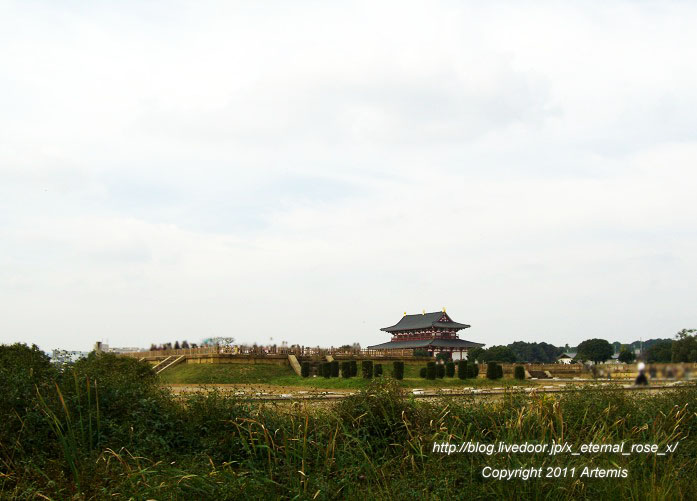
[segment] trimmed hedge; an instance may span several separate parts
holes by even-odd
[[[479,364],[473,363],[467,365],[468,377],[471,378],[476,378],[480,372],[480,368]]]
[[[524,367],[519,365],[520,366],[515,366],[514,373],[514,378],[518,380],[524,380],[525,378],[525,369]]]
[[[467,361],[465,360],[459,360],[457,366],[458,379],[465,379],[469,377],[468,372],[469,371]]]
[[[492,380],[500,378],[499,373],[499,365],[495,362],[488,362],[487,365],[486,378]]]
[[[434,362],[428,362],[427,365],[427,379],[431,380],[435,380],[436,378],[436,363]]]
[[[421,367],[419,373],[420,377],[425,379],[426,377],[427,379],[427,368],[425,367]]]
[[[373,375],[373,362],[371,361],[363,361],[361,365],[363,378],[368,379],[372,379]]]
[[[382,376],[383,372],[382,364],[374,364],[373,371],[374,377],[377,377]]]
[[[394,361],[393,364],[393,377],[398,380],[402,380],[404,376],[404,362],[402,361]]]
[[[498,378],[503,378],[504,373],[503,372],[503,368],[501,364],[497,364],[497,370]]]
[[[339,362],[335,360],[331,362],[330,361],[331,373],[331,377],[339,377]]]
[[[301,375],[304,379],[305,378],[309,377],[310,373],[310,363],[308,362],[302,362],[301,365]]]
[[[351,368],[351,377],[356,377],[358,373],[357,363],[355,360],[351,360],[350,362]]]
[[[341,374],[343,378],[349,378],[352,376],[351,365],[350,361],[342,361],[341,364]]]
[[[447,362],[445,365],[445,375],[450,378],[453,378],[455,374],[455,366],[454,362]]]
[[[446,372],[444,364],[437,364],[436,367],[436,373],[437,377],[441,379],[444,378]]]
[[[321,366],[321,372],[322,376],[326,378],[330,378],[331,376],[331,367],[330,363],[326,362],[322,362],[320,368]]]

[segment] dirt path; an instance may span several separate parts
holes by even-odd
[[[264,384],[201,384],[197,385],[181,384],[168,385],[175,395],[181,395],[198,392],[217,391],[237,396],[244,400],[277,401],[332,400],[345,398],[355,393],[356,389],[323,389],[293,386],[283,386]],[[557,393],[573,391],[578,387],[578,382],[557,381],[541,381],[534,386],[519,387],[449,388],[412,388],[405,388],[406,394],[411,394],[416,398],[467,397],[500,396],[508,393],[518,393],[528,395],[547,393]],[[685,384],[685,382],[660,383],[645,387],[635,387],[627,383],[609,382],[595,382],[589,386],[596,388],[604,388],[620,391],[644,391],[655,392],[678,387]]]

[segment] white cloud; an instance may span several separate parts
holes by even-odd
[[[602,8],[434,3],[276,5],[273,9],[208,1],[196,5],[163,3],[72,6],[7,1],[0,9],[0,274],[0,341],[34,341],[45,347],[88,348],[96,338],[125,346],[226,334],[247,341],[285,340],[311,345],[382,341],[378,328],[394,322],[402,312],[447,307],[456,319],[474,325],[463,336],[493,344],[522,339],[574,344],[592,335],[625,341],[669,335],[694,323],[695,252],[697,125],[691,111],[697,105],[693,5],[611,2]]]

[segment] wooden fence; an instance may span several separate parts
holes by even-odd
[[[323,357],[329,355],[339,358],[359,357],[392,358],[413,358],[413,350],[392,350],[344,349],[336,348],[300,347],[218,346],[207,346],[196,348],[152,350],[137,352],[118,353],[120,355],[135,358],[144,358],[149,359],[184,355],[190,357],[218,355],[235,355],[260,357],[269,356],[283,356],[294,355],[298,357]]]

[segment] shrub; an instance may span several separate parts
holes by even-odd
[[[358,373],[357,364],[356,360],[352,360],[350,361],[351,371],[351,377],[356,377]]]
[[[0,464],[2,464],[5,451],[11,457],[16,447],[25,452],[42,451],[49,440],[49,431],[45,424],[45,419],[36,399],[37,391],[43,394],[54,392],[53,383],[58,374],[48,357],[35,344],[30,347],[24,344],[17,343],[12,345],[0,345],[0,384],[2,388],[0,392],[0,440]],[[17,440],[20,435],[23,439],[20,449]],[[5,471],[3,465],[0,470]]]
[[[351,362],[349,361],[342,361],[341,366],[341,374],[343,378],[350,378],[352,375],[351,366]]]
[[[374,375],[375,377],[379,377],[382,376],[383,372],[382,364],[375,364],[373,370]]]
[[[437,377],[441,379],[444,378],[445,374],[445,365],[443,364],[437,364],[436,367],[436,373]]]
[[[427,379],[427,368],[425,367],[421,367],[419,373],[420,377],[425,379],[426,377]]]
[[[501,364],[497,364],[497,372],[498,378],[503,378],[504,373],[503,372],[503,368]]]
[[[465,379],[469,377],[470,377],[468,373],[469,370],[468,365],[466,360],[459,360],[457,366],[458,364],[457,371],[459,380],[460,379]]]
[[[321,372],[322,376],[326,378],[330,378],[331,376],[331,364],[328,362],[322,362],[320,368],[321,366]]]
[[[310,371],[310,363],[306,361],[301,363],[301,375],[304,379],[305,378],[309,377]]]
[[[361,365],[363,378],[368,379],[372,379],[373,375],[373,362],[371,361],[363,361]]]
[[[499,378],[498,369],[498,364],[495,362],[488,362],[487,365],[486,378],[492,380],[497,379]]]
[[[404,362],[402,361],[397,361],[393,362],[393,377],[398,380],[402,380],[404,376]]]
[[[514,373],[514,375],[515,379],[520,380],[524,380],[525,378],[525,369],[523,366],[517,365],[519,366],[515,366]]]
[[[434,362],[428,362],[427,365],[427,379],[431,380],[435,380],[436,376],[436,363]]]
[[[62,375],[58,382],[59,386],[42,396],[47,408],[57,404],[62,399],[61,403],[53,409],[52,415],[66,420],[61,424],[63,431],[56,429],[56,435],[67,431],[67,437],[74,433],[82,435],[82,429],[89,430],[91,420],[93,427],[70,446],[66,448],[59,438],[63,452],[72,469],[74,448],[86,451],[109,444],[137,444],[140,450],[150,450],[154,455],[169,448],[168,443],[175,439],[179,410],[169,391],[161,386],[157,377],[149,364],[130,357],[121,357],[113,354],[92,352],[87,358],[78,361]],[[67,417],[68,413],[62,405],[64,400],[72,418]],[[98,412],[95,404],[98,398]],[[93,390],[87,390],[89,384]]]
[[[339,377],[339,362],[335,360],[334,360],[330,363],[331,373],[331,377]]]
[[[445,364],[445,368],[446,376],[450,378],[454,377],[455,373],[455,363],[453,362],[448,362]]]
[[[479,364],[475,363],[470,363],[472,364],[468,364],[469,377],[472,378],[477,378],[479,374],[480,370],[480,368]]]

